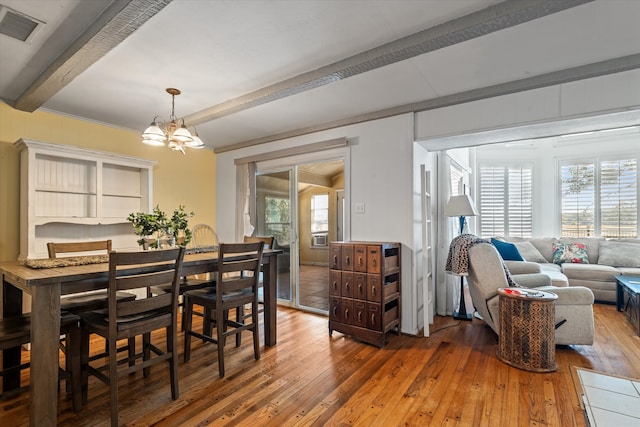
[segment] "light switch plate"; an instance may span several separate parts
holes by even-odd
[[[355,213],[358,214],[364,214],[365,212],[365,203],[363,202],[356,202],[355,205]]]

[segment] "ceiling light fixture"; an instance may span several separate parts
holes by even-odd
[[[172,96],[172,108],[168,123],[159,120],[159,116],[155,116],[151,124],[142,134],[142,142],[149,145],[156,146],[161,146],[168,145],[169,148],[175,151],[181,151],[184,155],[187,148],[201,149],[205,145],[199,137],[195,128],[193,134],[188,130],[183,118],[178,119],[175,115],[175,96],[180,95],[181,91],[174,88],[167,88],[166,92]]]

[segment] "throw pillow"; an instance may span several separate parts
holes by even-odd
[[[640,244],[615,241],[604,241],[600,243],[600,249],[598,261],[598,264],[619,267],[640,267]]]
[[[503,260],[524,261],[524,260],[519,252],[517,247],[513,244],[508,242],[501,241],[495,238],[491,238],[491,242],[496,248],[503,259]]]
[[[524,259],[526,261],[540,263],[549,263],[540,252],[531,242],[527,241],[517,242],[514,243],[521,255]]]
[[[589,263],[586,244],[580,243],[565,243],[555,242],[553,245],[553,261],[555,264],[570,263],[580,263],[587,264]]]

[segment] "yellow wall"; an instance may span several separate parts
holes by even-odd
[[[12,144],[21,138],[68,145],[117,153],[157,161],[154,171],[153,202],[169,213],[179,205],[185,205],[187,211],[195,211],[195,216],[189,220],[191,226],[200,223],[207,223],[215,228],[216,218],[215,193],[216,158],[212,150],[188,150],[186,155],[160,147],[153,147],[142,144],[140,140],[140,133],[81,120],[44,111],[29,113],[16,110],[0,101],[0,261],[17,259],[19,250],[19,152]],[[147,124],[141,123],[141,130]]]

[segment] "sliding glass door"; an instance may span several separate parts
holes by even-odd
[[[257,222],[255,236],[274,236],[274,248],[280,249],[284,252],[278,256],[278,281],[277,296],[281,303],[293,302],[293,294],[292,290],[295,285],[296,277],[297,254],[296,247],[296,228],[295,193],[292,189],[294,171],[293,167],[281,170],[256,173],[256,198]]]

